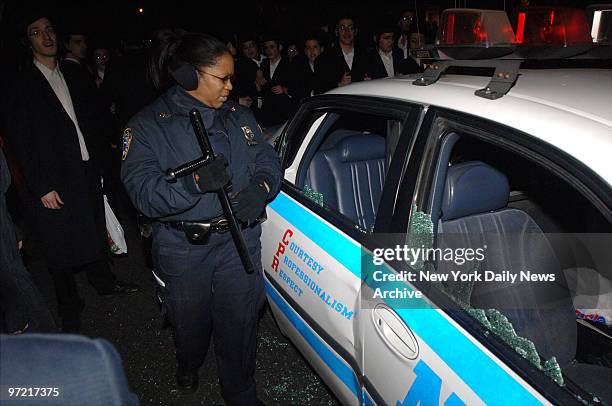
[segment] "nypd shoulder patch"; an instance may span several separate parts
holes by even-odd
[[[122,144],[122,160],[124,160],[127,158],[129,150],[131,145],[132,137],[132,132],[131,128],[126,128],[123,133]]]

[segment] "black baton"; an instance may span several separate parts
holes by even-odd
[[[239,255],[246,272],[250,274],[254,272],[255,267],[249,253],[238,222],[234,214],[232,206],[229,199],[227,191],[224,187],[216,191],[222,207],[225,217],[228,222],[230,232]],[[189,113],[190,118],[197,140],[202,151],[204,161],[208,162],[216,159],[206,130],[203,124],[201,116],[198,110],[194,108]]]

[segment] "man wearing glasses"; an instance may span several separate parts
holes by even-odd
[[[357,29],[354,20],[350,17],[344,16],[338,19],[337,26],[335,33],[338,40],[338,45],[327,50],[317,59],[315,70],[317,73],[317,93],[323,93],[334,88],[347,85],[351,83],[369,79],[366,73],[367,61],[366,50],[355,46],[355,37],[357,33]]]
[[[409,10],[405,10],[401,15],[398,22],[399,32],[397,43],[397,47],[403,52],[403,58],[405,59],[410,57],[409,53],[411,48],[410,44],[413,21],[414,21],[414,13]]]
[[[8,139],[21,168],[29,193],[27,206],[35,235],[41,244],[41,248],[54,283],[63,332],[77,332],[80,327],[80,317],[84,304],[77,291],[74,276],[74,272],[85,271],[89,281],[100,295],[137,292],[135,285],[120,282],[110,270],[107,257],[108,247],[100,179],[99,163],[96,158],[100,147],[99,123],[88,96],[90,83],[83,83],[82,78],[61,70],[57,61],[58,42],[55,27],[45,13],[32,14],[25,22],[23,43],[32,52],[32,62],[22,71],[14,84],[18,90],[9,106]]]

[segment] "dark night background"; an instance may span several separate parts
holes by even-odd
[[[153,30],[160,28],[178,27],[193,31],[205,32],[225,38],[229,38],[244,31],[254,31],[261,34],[269,31],[280,32],[285,40],[297,37],[304,30],[329,24],[341,13],[348,12],[355,17],[359,30],[358,38],[363,41],[371,38],[370,32],[378,20],[387,17],[396,19],[403,10],[409,9],[418,11],[420,23],[424,22],[426,10],[438,7],[439,12],[450,7],[505,9],[513,21],[512,14],[519,4],[546,5],[544,4],[571,6],[582,8],[598,1],[574,0],[541,1],[535,0],[507,0],[473,1],[464,0],[404,1],[391,0],[362,2],[317,0],[306,2],[286,2],[275,0],[264,0],[248,2],[194,1],[107,0],[88,2],[62,1],[11,1],[0,1],[0,49],[2,70],[12,70],[26,54],[19,42],[18,27],[24,12],[42,6],[53,12],[60,32],[68,26],[81,26],[88,37],[89,45],[97,41],[103,41],[114,50],[118,47],[120,39],[132,37],[147,38]]]
[[[233,39],[242,32],[251,31],[261,34],[272,31],[280,33],[285,41],[299,37],[300,33],[313,27],[332,26],[338,16],[347,12],[355,18],[359,31],[357,40],[367,44],[372,38],[371,33],[377,21],[387,18],[397,21],[402,11],[415,10],[423,33],[426,13],[437,15],[447,8],[462,7],[506,10],[512,23],[515,19],[514,13],[520,4],[569,6],[583,9],[590,4],[612,2],[603,0],[494,0],[490,1],[446,0],[372,0],[364,2],[314,0],[307,2],[291,2],[276,0],[257,0],[246,3],[223,1],[164,1],[139,0],[56,1],[0,0],[0,87],[11,82],[15,70],[31,55],[21,43],[19,27],[24,15],[38,6],[50,11],[60,35],[70,26],[80,27],[87,36],[89,51],[101,40],[112,51],[119,51],[121,40],[130,39],[146,40],[154,30],[161,28],[176,28],[209,33],[227,39]],[[141,292],[134,296],[105,298],[97,296],[81,272],[77,279],[78,289],[87,298],[82,334],[92,337],[102,337],[114,344],[121,356],[129,384],[143,405],[203,405],[222,404],[214,359],[211,353],[200,372],[200,390],[195,394],[185,394],[177,392],[174,375],[175,371],[174,348],[171,332],[163,323],[155,297],[155,283],[145,260],[144,247],[132,212],[124,208],[117,213],[126,233],[131,254],[113,259],[113,270],[121,279],[139,284]],[[293,405],[299,404],[338,405],[337,401],[287,339],[282,336],[268,311],[260,322],[256,379],[260,398],[267,404]],[[57,311],[51,278],[34,242],[34,248],[25,247],[28,268],[55,316]],[[6,111],[3,106],[10,98],[10,93],[0,91],[0,113]],[[13,203],[20,213],[20,204],[16,198]]]

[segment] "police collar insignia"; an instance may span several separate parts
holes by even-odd
[[[249,126],[242,126],[241,128],[244,134],[246,139],[249,146],[257,145],[258,143],[255,137],[255,133],[251,130]]]
[[[123,133],[122,146],[122,160],[125,160],[127,157],[131,143],[132,139],[132,133],[131,128],[126,128]]]

